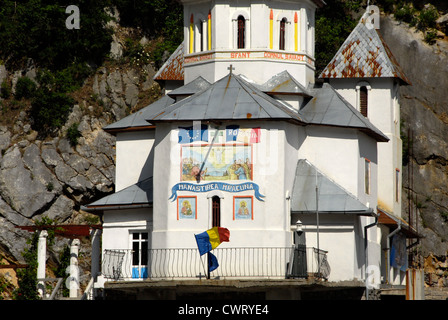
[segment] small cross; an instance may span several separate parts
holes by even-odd
[[[226,69],[230,70],[230,74],[232,74],[232,70],[236,70],[235,69],[232,65],[232,64]]]

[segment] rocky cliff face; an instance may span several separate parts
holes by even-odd
[[[404,161],[403,172],[403,217],[411,222],[416,227],[423,237],[419,247],[423,256],[427,256],[431,253],[441,256],[446,256],[448,248],[448,190],[447,186],[448,178],[448,104],[447,100],[448,78],[448,41],[441,36],[434,45],[429,45],[424,42],[422,34],[404,24],[394,21],[391,17],[381,19],[381,33],[411,82],[411,86],[401,86],[400,95]]]
[[[74,106],[66,124],[59,131],[59,135],[39,141],[37,132],[33,130],[26,110],[18,111],[18,115],[13,119],[9,119],[10,125],[0,125],[0,256],[23,263],[22,253],[30,234],[15,227],[35,224],[32,222],[47,217],[58,223],[86,223],[80,210],[81,205],[95,200],[113,191],[114,187],[115,161],[115,138],[101,129],[105,126],[120,119],[141,106],[145,106],[153,100],[157,99],[160,89],[153,81],[154,68],[149,64],[137,69],[120,64],[112,64],[101,68],[86,81],[84,87],[75,94],[78,104]],[[81,135],[75,146],[66,136],[67,129],[75,123]],[[15,78],[26,71],[13,72],[1,67],[3,77]]]

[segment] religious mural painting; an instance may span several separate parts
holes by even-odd
[[[177,218],[178,220],[187,219],[197,219],[197,197],[195,196],[179,196],[177,199]]]
[[[252,155],[252,146],[245,144],[235,144],[233,145],[219,144],[214,145],[204,144],[202,145],[186,145],[181,147],[181,181],[196,181],[199,174],[200,176],[200,181],[250,180],[253,178]]]
[[[205,124],[200,126],[184,127],[179,127],[179,143],[181,143],[181,181],[221,181],[230,180],[234,181],[243,180],[253,180],[252,148],[252,144],[260,142],[260,128],[241,128],[237,125],[231,125],[226,127],[225,132],[219,131],[211,131],[210,135],[219,139],[213,143],[199,144],[191,144],[197,141],[207,142],[214,140],[209,137],[208,127]]]
[[[224,129],[209,129],[207,125],[196,124],[190,127],[179,127],[178,141],[180,145],[180,182],[172,187],[172,194],[169,199],[173,201],[178,201],[178,219],[197,219],[196,204],[196,197],[177,196],[179,192],[185,191],[199,193],[208,192],[216,190],[234,193],[253,191],[255,198],[262,202],[264,197],[260,192],[258,185],[252,182],[254,173],[253,156],[253,145],[260,142],[261,128],[242,128],[238,125],[229,125]],[[241,200],[238,196],[236,202],[243,208],[235,210],[234,219],[253,219],[253,196],[244,196]]]
[[[253,220],[253,197],[251,196],[234,196],[233,199],[233,220]]]

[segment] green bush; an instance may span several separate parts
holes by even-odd
[[[27,77],[22,77],[17,80],[15,92],[15,98],[19,100],[23,98],[27,99],[32,98],[36,90],[36,85],[34,81]]]
[[[38,89],[36,92],[31,105],[30,115],[33,121],[33,129],[37,131],[42,136],[51,135],[65,123],[74,103],[73,99],[64,93],[50,91],[44,87]]]
[[[11,94],[11,88],[9,84],[6,79],[1,83],[0,90],[0,94],[1,98],[6,99],[8,99]]]
[[[78,139],[82,136],[79,130],[78,129],[78,123],[74,123],[67,129],[66,136],[72,146],[76,146],[78,142]]]
[[[436,20],[438,19],[439,15],[439,14],[437,10],[434,6],[430,5],[428,5],[421,11],[420,12],[417,19],[416,28],[421,31],[425,31],[431,28],[436,28]]]
[[[402,21],[408,23],[412,25],[415,25],[416,21],[416,10],[413,6],[412,4],[405,4],[400,8],[396,10],[394,15],[397,20]]]
[[[78,0],[75,4],[79,7],[81,18],[80,29],[67,29],[65,23],[68,16],[65,11],[66,7],[71,3],[65,0],[50,1],[44,0],[30,0],[24,1],[2,0],[0,8],[0,58],[6,62],[8,68],[12,69],[16,66],[22,67],[30,57],[37,65],[55,70],[63,69],[74,62],[86,62],[100,64],[109,52],[112,32],[106,25],[110,18],[103,9],[110,5],[110,0]]]
[[[437,30],[433,30],[433,29],[425,32],[425,34],[424,41],[429,44],[434,44],[437,37]]]

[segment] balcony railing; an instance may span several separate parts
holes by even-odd
[[[245,279],[261,278],[268,279],[305,278],[309,276],[327,279],[330,272],[330,267],[326,258],[327,252],[313,248],[298,247],[285,248],[275,247],[265,248],[218,248],[212,251],[216,257],[220,266],[209,275],[213,279]],[[106,279],[112,281],[121,281],[143,279],[162,280],[187,279],[208,277],[207,255],[200,256],[197,249],[180,249],[151,249],[140,252],[132,250],[110,249],[104,251],[103,257],[102,272]]]

